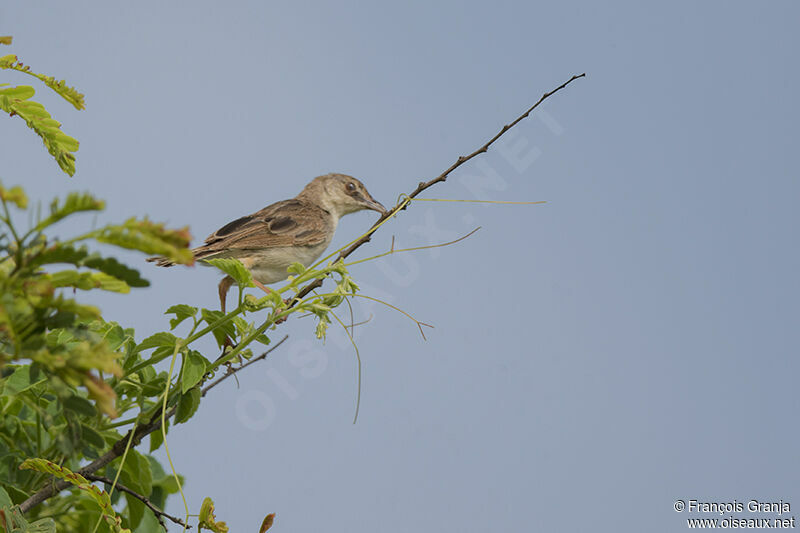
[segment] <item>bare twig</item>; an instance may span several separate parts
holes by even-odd
[[[510,129],[527,117],[547,98],[558,92],[577,79],[585,77],[585,73],[578,75],[574,75],[568,80],[556,88],[543,94],[538,101],[510,123],[503,126],[500,131],[491,138],[485,144],[468,155],[459,157],[453,164],[438,176],[428,181],[421,181],[415,189],[406,196],[413,199],[427,189],[440,182],[444,182],[453,171],[471,159],[487,151],[492,144]],[[338,259],[344,259],[361,246],[371,240],[371,236],[384,221],[398,213],[406,205],[402,201],[380,217],[365,235],[345,249],[339,254]],[[321,286],[323,279],[316,279],[303,288],[297,295],[290,305],[291,308],[298,301],[307,295],[313,290]]]
[[[447,242],[438,244],[421,246],[402,249],[394,249],[394,238],[393,236],[391,247],[389,251],[370,257],[351,262],[346,264],[348,267],[353,265],[391,255],[397,253],[444,247],[463,241],[471,236],[481,229],[480,225],[470,232],[457,239]]]
[[[182,520],[163,511],[157,507],[146,497],[119,483],[114,484],[114,480],[104,476],[100,476],[93,474],[85,474],[83,477],[90,480],[104,483],[107,485],[114,485],[117,490],[124,492],[138,499],[153,512],[161,525],[166,530],[166,525],[163,520],[163,517],[185,528],[189,529],[193,526],[187,524]]]
[[[424,340],[428,340],[427,339],[421,326],[425,326],[431,328],[435,328],[433,325],[422,322],[416,319],[411,315],[405,311],[389,303],[379,299],[365,295],[359,294],[353,294],[354,297],[364,298],[384,305],[393,309],[399,312],[407,317],[416,323],[422,336]]]
[[[280,346],[284,342],[288,339],[288,334],[274,345],[260,355],[250,360],[246,363],[238,367],[229,367],[225,374],[202,389],[202,398],[207,394],[207,392],[229,377],[234,375],[238,372],[251,365],[266,358],[269,354]]]

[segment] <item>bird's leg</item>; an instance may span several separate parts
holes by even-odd
[[[234,279],[230,276],[225,276],[220,282],[218,287],[219,291],[219,295],[222,313],[225,314],[226,312],[226,297],[227,293],[234,282]]]
[[[267,294],[270,294],[273,290],[267,287],[259,281],[254,278],[253,277],[252,281],[256,287],[260,288],[262,290]]]
[[[218,289],[222,313],[226,315],[226,298],[228,291],[235,281],[232,277],[226,275],[219,284]],[[228,347],[234,347],[231,339],[226,336],[222,347],[223,351],[223,355]]]

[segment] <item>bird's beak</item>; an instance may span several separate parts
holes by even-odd
[[[370,196],[362,199],[363,206],[368,209],[376,211],[382,214],[386,214],[387,212],[386,208],[380,203],[375,200]]]

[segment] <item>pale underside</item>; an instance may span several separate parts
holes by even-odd
[[[289,275],[287,269],[293,262],[298,262],[307,267],[314,263],[321,255],[328,246],[329,241],[317,245],[299,246],[282,246],[258,250],[236,249],[223,252],[212,257],[230,257],[238,259],[252,274],[255,279],[263,284],[269,284],[285,280]],[[201,259],[200,264],[205,264]]]
[[[229,257],[238,259],[253,275],[263,285],[285,280],[288,276],[287,268],[295,261],[309,267],[323,253],[330,243],[338,222],[338,217],[318,206],[302,200],[292,199],[273,204],[255,213],[232,222],[208,237],[203,245],[193,250],[196,258],[203,264],[204,259]]]

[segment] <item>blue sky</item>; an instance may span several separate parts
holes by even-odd
[[[314,338],[311,319],[291,320],[272,333],[273,340],[288,332],[289,341],[265,362],[211,393],[191,423],[171,430],[169,444],[193,511],[209,495],[233,531],[255,531],[266,512],[278,512],[275,531],[681,531],[688,515],[673,511],[674,500],[782,500],[798,504],[798,302],[798,141],[797,4],[792,2],[554,3],[407,2],[401,3],[141,2],[126,4],[71,3],[5,3],[0,9],[0,34],[15,35],[11,51],[37,70],[66,79],[86,94],[87,110],[80,113],[39,89],[39,98],[81,143],[75,178],[66,178],[19,120],[0,120],[4,183],[22,183],[36,200],[86,188],[109,202],[100,222],[141,215],[190,227],[198,242],[226,222],[297,193],[314,176],[332,171],[355,174],[384,205],[447,168],[457,156],[472,151],[547,91],[577,73],[587,73],[515,129],[500,147],[462,167],[426,197],[548,202],[544,205],[414,204],[357,254],[362,257],[388,250],[393,234],[401,247],[445,241],[482,225],[476,236],[451,247],[391,257],[352,269],[365,294],[381,297],[435,326],[423,341],[412,322],[388,308],[358,302],[355,319],[373,318],[356,332],[365,371],[360,419],[354,427],[355,357],[346,337],[333,329],[325,345]],[[97,297],[108,318],[136,328],[140,337],[169,326],[162,312],[173,302],[214,307],[218,275],[211,269],[157,269],[130,255],[153,286],[126,296]],[[358,213],[343,220],[333,245],[344,244],[372,224],[374,213]]]

